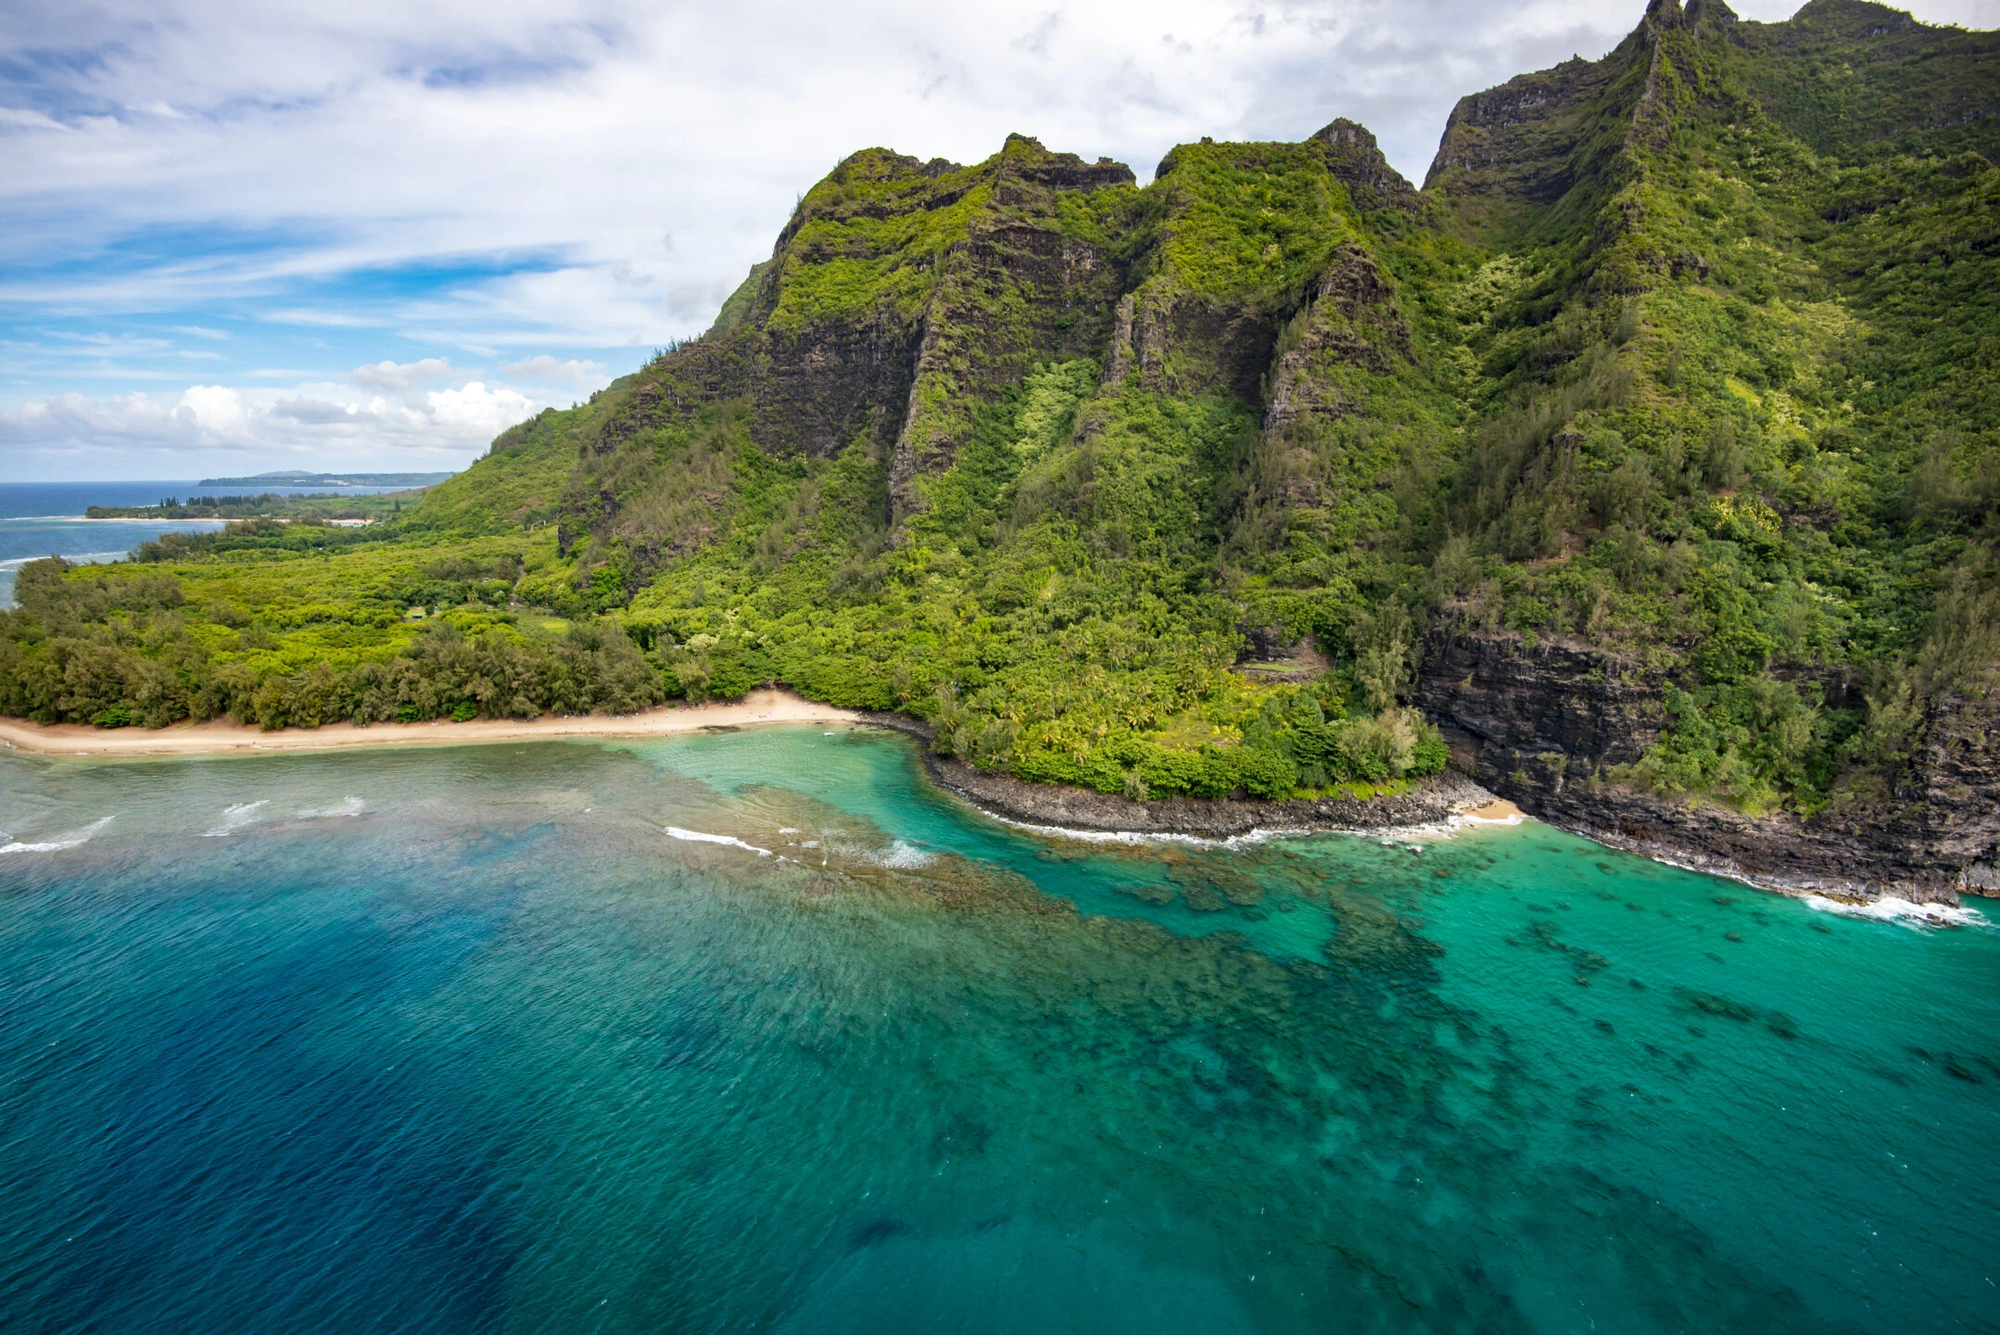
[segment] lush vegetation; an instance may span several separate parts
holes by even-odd
[[[311,518],[325,520],[381,520],[399,515],[422,494],[422,488],[398,492],[346,496],[269,492],[189,498],[163,497],[157,504],[144,506],[87,506],[87,519],[177,519],[196,518],[237,520],[255,518]]]
[[[1497,260],[1504,293],[1465,341],[1489,375],[1457,492],[1463,537],[1445,541],[1432,565],[1450,619],[1527,636],[1568,636],[1624,652],[1666,675],[1667,728],[1658,747],[1616,778],[1670,794],[1702,794],[1753,811],[1881,799],[1910,757],[1923,716],[1954,693],[1983,692],[1999,657],[1995,545],[2000,538],[2000,297],[2000,171],[1963,145],[1965,132],[1916,115],[1845,144],[1825,131],[1831,108],[1852,97],[1852,67],[1870,56],[1892,85],[1920,75],[1865,48],[1894,13],[1873,6],[1818,4],[1800,16],[1818,24],[1803,58],[1758,30],[1743,43],[1696,25],[1660,32],[1655,130],[1637,138],[1598,184],[1588,231],[1536,216]],[[1923,29],[1947,52],[1969,36]],[[1786,97],[1767,109],[1762,91],[1782,84]]]
[[[442,555],[414,544],[356,541],[357,531],[249,520],[216,535],[170,535],[122,566],[75,569],[56,559],[22,567],[0,649],[0,711],[40,719],[159,726],[181,719],[227,716],[272,728],[330,723],[634,710],[665,698],[658,674],[617,626],[518,613],[506,607],[524,562],[520,545],[467,542]]]
[[[1619,52],[1518,80],[1554,118],[1486,130],[1479,155],[1447,141],[1426,192],[1388,190],[1380,157],[1327,143],[1182,146],[1146,189],[1018,139],[977,167],[858,153],[804,198],[775,255],[733,295],[715,329],[566,413],[548,412],[503,434],[480,464],[363,531],[260,520],[150,545],[123,566],[26,568],[0,631],[0,711],[108,724],[226,715],[266,725],[635,708],[782,682],[819,699],[928,717],[940,750],[1021,775],[1134,795],[1363,791],[1442,768],[1445,745],[1410,703],[1425,631],[1577,644],[1658,684],[1662,733],[1641,761],[1598,779],[1747,809],[1846,810],[1889,802],[1939,703],[1986,692],[2000,651],[2000,174],[1987,159],[2000,117],[1937,123],[1925,108],[1963,102],[1991,37],[1883,22],[1879,8],[1820,0],[1791,25],[1735,25],[1719,9],[1661,7]],[[1333,665],[1317,680],[1275,683],[1239,668],[1248,650],[1302,641]]]

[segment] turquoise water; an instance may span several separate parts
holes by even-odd
[[[1855,920],[1610,852],[1535,824],[1396,843],[1337,835],[1216,846],[1058,841],[990,822],[928,788],[903,738],[814,727],[610,746],[576,743],[162,762],[0,761],[0,1328],[25,1331],[1943,1331],[2000,1327],[2000,931]]]

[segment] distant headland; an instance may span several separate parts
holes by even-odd
[[[275,471],[244,477],[203,478],[197,485],[202,488],[232,486],[267,488],[277,486],[420,488],[435,485],[453,476],[454,472],[394,473],[356,472],[348,473],[312,473],[300,471]]]

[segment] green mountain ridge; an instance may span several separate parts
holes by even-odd
[[[263,524],[159,544],[125,567],[25,569],[0,642],[0,710],[37,717],[158,722],[204,712],[282,723],[618,707],[784,682],[813,697],[930,719],[941,751],[989,769],[1133,796],[1375,792],[1458,762],[1532,810],[1638,842],[1840,883],[1976,887],[2000,877],[1993,683],[2000,658],[2000,260],[2000,40],[1851,0],[1815,0],[1786,23],[1742,22],[1721,3],[1659,1],[1602,61],[1572,61],[1460,100],[1421,191],[1392,171],[1363,127],[1339,120],[1302,142],[1179,145],[1143,189],[1124,165],[1054,152],[1020,135],[974,166],[865,149],[816,184],[710,329],[579,405],[525,422],[394,521],[349,534]]]

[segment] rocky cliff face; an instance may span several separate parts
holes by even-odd
[[[1587,62],[1577,58],[1546,71],[1522,75],[1497,88],[1459,100],[1448,120],[1440,146],[1424,182],[1426,192],[1445,190],[1460,200],[1488,197],[1516,206],[1554,204],[1574,185],[1582,169],[1579,156],[1594,147],[1587,141],[1597,125],[1591,111],[1629,71],[1633,53],[1623,46],[1604,61]]]
[[[1069,223],[1064,197],[1130,194],[1134,177],[1125,165],[1050,152],[1031,139],[1013,135],[998,156],[972,169],[876,151],[852,158],[805,198],[780,239],[747,324],[736,338],[756,372],[747,387],[755,406],[755,434],[764,447],[824,456],[865,435],[890,455],[892,493],[901,508],[916,504],[911,479],[949,464],[967,421],[966,407],[1019,380],[1038,357],[1079,355],[1102,346],[1116,297],[1117,275],[1102,245]]]
[[[1788,890],[1868,897],[1887,892],[1917,902],[1956,902],[1960,890],[1991,894],[1997,888],[1993,853],[2000,842],[2000,754],[1991,702],[1953,699],[1929,729],[1928,743],[1911,772],[1906,799],[1889,819],[1831,808],[1804,820],[1792,812],[1750,817],[1712,802],[1661,797],[1620,783],[1612,771],[1637,760],[1666,724],[1662,678],[1628,659],[1578,643],[1529,642],[1514,634],[1438,629],[1428,636],[1415,698],[1423,710],[1448,729],[1457,767],[1537,816],[1609,843]]]
[[[923,480],[951,468],[981,409],[1040,363],[1094,357],[1112,386],[1128,380],[1179,400],[1214,395],[1258,404],[1273,391],[1284,401],[1276,425],[1352,405],[1353,394],[1309,383],[1308,362],[1331,358],[1378,369],[1408,350],[1409,332],[1355,222],[1365,209],[1414,214],[1417,194],[1384,160],[1371,134],[1351,122],[1334,122],[1304,144],[1197,144],[1175,149],[1144,199],[1126,165],[1053,152],[1017,134],[989,161],[969,167],[872,150],[853,155],[802,200],[767,262],[731,298],[710,333],[651,368],[591,439],[562,524],[566,535],[620,536],[648,551],[675,549],[634,519],[634,487],[619,480],[718,402],[741,403],[750,437],[767,453],[826,458],[858,441],[886,467],[890,519],[898,525],[925,507]],[[1289,321],[1304,331],[1287,342],[1284,367],[1272,358]],[[1247,215],[1257,236],[1254,250],[1239,230]]]
[[[1104,240],[1064,226],[1063,201],[1109,192],[1128,195],[1135,182],[1129,167],[1108,161],[1086,164],[1074,155],[1048,153],[1030,139],[1012,137],[993,168],[990,200],[968,224],[966,238],[944,256],[938,281],[918,320],[922,335],[913,369],[910,393],[890,458],[889,483],[895,514],[904,518],[923,504],[915,479],[945,471],[966,441],[970,425],[967,404],[989,401],[1002,387],[1019,382],[1038,360],[1093,356],[1103,347],[1116,303],[1120,274]]]
[[[948,467],[969,430],[973,409],[1022,377],[1040,359],[1099,354],[1109,339],[1121,274],[1108,252],[1134,194],[1134,176],[1124,164],[1049,152],[1033,139],[1013,135],[996,157],[972,167],[871,149],[851,156],[801,201],[765,265],[760,265],[707,336],[669,356],[618,408],[589,449],[564,531],[624,536],[655,551],[671,548],[625,516],[636,493],[607,459],[629,444],[632,455],[650,457],[668,436],[720,403],[740,404],[750,436],[767,454],[823,458],[858,442],[886,462],[894,511],[904,516],[921,504],[915,480]]]
[[[1365,213],[1391,208],[1412,215],[1421,209],[1421,199],[1416,189],[1387,162],[1373,134],[1360,124],[1341,117],[1316,132],[1308,142],[1319,145],[1331,174],[1344,185],[1355,208]]]
[[[1336,366],[1381,373],[1411,356],[1410,331],[1397,305],[1395,291],[1368,254],[1354,245],[1338,248],[1308,290],[1307,302],[1295,313],[1281,349],[1268,364],[1265,415],[1265,431],[1281,433],[1307,420],[1341,416],[1355,411],[1358,405],[1329,369]]]

